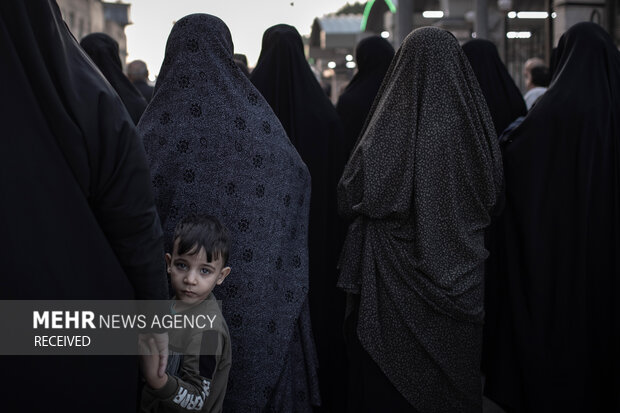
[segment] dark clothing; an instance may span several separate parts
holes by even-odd
[[[381,413],[385,412],[406,413],[413,413],[417,412],[405,398],[388,379],[361,344],[357,335],[357,331],[359,312],[359,295],[350,294],[348,298],[354,302],[349,304],[351,311],[345,323],[345,335],[347,346],[347,355],[349,362],[349,379],[347,405],[347,413]]]
[[[147,103],[147,104],[151,101],[154,89],[154,87],[150,86],[146,81],[142,80],[137,80],[132,82],[132,83],[136,89],[140,92],[145,99]]]
[[[454,36],[445,30],[427,27],[415,30],[405,40],[394,58],[365,126],[348,162],[338,187],[339,211],[351,220],[340,264],[339,287],[360,298],[357,333],[362,346],[394,386],[415,409],[424,412],[478,412],[482,409],[480,366],[483,313],[483,263],[488,254],[483,243],[484,231],[490,222],[490,211],[496,203],[502,182],[501,157],[490,114],[466,57]]]
[[[94,33],[86,36],[81,40],[80,45],[89,56],[118,94],[123,102],[136,126],[148,103],[143,96],[129,80],[123,72],[119,52],[119,47],[117,42],[109,36],[103,33]]]
[[[489,397],[517,412],[549,412],[620,411],[620,301],[620,121],[620,54],[607,33],[598,24],[578,23],[560,38],[557,51],[557,67],[550,87],[517,128],[502,140],[506,185],[506,206],[493,229],[501,241],[493,246],[491,253],[497,255],[500,265],[497,272],[487,276],[495,278],[495,289],[488,293],[499,298],[487,311],[493,313],[497,322],[488,326],[485,351],[486,369],[486,392]]]
[[[173,28],[167,42],[165,58],[157,82],[154,96],[140,124],[151,168],[158,206],[165,232],[171,240],[178,219],[191,212],[206,213],[219,216],[231,233],[232,245],[229,261],[233,271],[218,293],[223,302],[223,312],[230,328],[233,361],[224,409],[243,412],[264,411],[273,408],[279,411],[308,411],[316,398],[316,357],[308,313],[308,261],[307,238],[310,197],[310,177],[307,169],[267,103],[233,61],[233,46],[229,30],[219,18],[205,14],[193,14],[180,19]]]
[[[511,123],[503,132],[499,139],[501,141],[522,123],[525,118],[525,116],[520,116]]]
[[[251,75],[250,76],[250,72],[246,64],[242,60],[234,59],[235,63],[246,77],[249,79]]]
[[[336,269],[337,257],[344,231],[339,231],[336,204],[336,185],[344,163],[342,159],[342,128],[335,109],[322,90],[305,58],[301,36],[293,26],[277,25],[266,30],[263,38],[261,54],[250,79],[273,109],[310,172],[312,184],[309,229],[310,287],[309,294],[312,325],[318,351],[322,392],[324,403],[329,408],[334,397],[342,397],[342,381],[346,379],[344,345],[342,337],[342,319],[344,315],[344,297],[336,287],[337,274]]]
[[[469,40],[463,46],[463,50],[469,61],[475,74],[491,114],[498,138],[507,129],[519,124],[518,119],[524,117],[527,111],[525,102],[520,92],[499,56],[496,46],[492,42],[482,39]],[[490,292],[495,289],[493,277],[485,277],[485,306],[492,305],[498,298]],[[497,272],[497,254],[490,254],[485,263],[485,274],[492,274]],[[485,237],[485,247],[490,250],[494,244],[499,242],[498,236],[488,228]],[[486,312],[485,330],[490,323],[495,323],[495,314]],[[486,371],[486,360],[483,360],[482,369]],[[483,348],[487,343],[483,342]],[[485,334],[484,339],[489,337]]]
[[[338,101],[337,110],[344,128],[344,138],[345,163],[362,129],[373,102],[394,55],[394,49],[388,41],[378,36],[371,36],[360,41],[356,48],[357,71]]]
[[[527,110],[522,95],[500,58],[496,46],[491,42],[484,39],[473,39],[463,45],[463,49],[469,61],[477,79],[492,117],[498,137],[517,117],[526,115]]]
[[[118,96],[83,52],[62,21],[59,8],[53,1],[37,0],[29,1],[8,0],[0,2],[0,91],[0,114],[3,130],[0,142],[0,174],[4,202],[0,203],[0,257],[3,267],[0,283],[0,299],[162,299],[167,299],[162,233],[149,183],[150,177],[142,143],[131,120]],[[2,406],[5,411],[51,411],[134,412],[136,407],[137,361],[134,357],[70,357],[2,357],[1,364],[11,379],[3,385]]]
[[[378,36],[371,36],[359,42],[356,49],[357,72],[338,100],[337,111],[344,128],[343,153],[341,159],[344,166],[362,130],[375,98],[394,55],[394,49],[388,41]],[[386,400],[397,400],[404,399],[382,373],[359,343],[356,333],[357,320],[355,326],[347,330],[347,355],[349,373],[347,378],[349,391],[345,401],[347,412],[359,411],[363,408],[374,409],[370,400],[376,400],[380,403],[384,403],[383,408],[387,412],[391,406],[385,405]],[[378,382],[385,383],[388,391],[384,392],[381,397],[377,394]],[[332,381],[334,392],[343,387],[346,381]],[[346,227],[341,231],[346,234]],[[345,394],[340,389],[340,395]]]

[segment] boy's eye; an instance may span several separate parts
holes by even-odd
[[[203,268],[199,271],[201,271],[201,274],[209,274],[210,272],[210,270],[206,268]]]
[[[179,263],[175,263],[175,266],[180,269],[183,270],[187,269],[188,268],[186,264],[181,262],[177,262]]]

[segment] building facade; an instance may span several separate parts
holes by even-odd
[[[620,41],[620,0],[584,0],[577,2],[565,0],[375,0],[366,2],[366,9],[363,15],[327,16],[315,19],[309,41],[309,59],[321,75],[323,83],[332,83],[332,101],[336,100],[340,90],[352,75],[355,66],[346,67],[346,58],[352,54],[358,41],[367,36],[379,34],[391,41],[396,50],[409,31],[424,26],[436,26],[451,31],[462,44],[473,38],[486,38],[495,44],[508,70],[519,87],[524,91],[523,64],[530,57],[539,57],[549,63],[552,49],[565,31],[578,22],[591,21],[599,24],[610,33],[618,45]]]
[[[101,32],[106,33],[118,42],[121,61],[125,67],[127,52],[127,39],[125,33],[125,27],[131,23],[129,18],[130,8],[130,4],[118,2],[114,3],[109,3],[98,0],[57,0],[60,9],[63,17],[69,28],[78,41],[90,33]]]

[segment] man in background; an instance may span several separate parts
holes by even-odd
[[[127,76],[131,82],[140,92],[144,97],[148,104],[152,97],[154,88],[148,84],[148,77],[149,73],[145,62],[140,60],[134,60],[128,64],[127,69]]]
[[[545,93],[550,82],[550,72],[548,67],[544,63],[542,59],[535,57],[527,60],[524,65],[524,76],[526,89],[526,93],[524,94],[524,98],[527,110],[529,110],[540,96]]]

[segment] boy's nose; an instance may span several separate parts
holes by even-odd
[[[192,271],[185,277],[184,281],[188,284],[196,284],[197,280],[197,278],[196,274]]]

